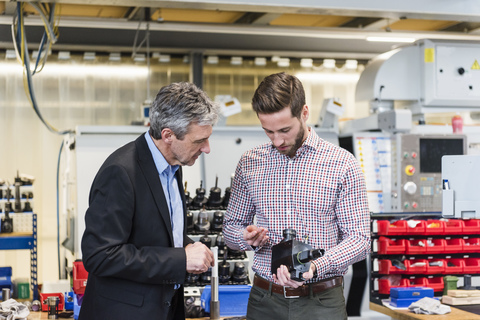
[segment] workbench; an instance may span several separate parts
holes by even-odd
[[[480,315],[462,310],[451,306],[450,305],[452,312],[444,315],[432,315],[416,314],[405,309],[403,310],[393,310],[382,305],[370,302],[370,309],[386,315],[392,317],[392,319],[401,320],[480,320]]]

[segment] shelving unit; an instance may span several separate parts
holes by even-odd
[[[37,214],[34,213],[32,208],[34,203],[34,188],[32,184],[26,184],[19,187],[19,192],[20,212],[10,212],[9,214],[13,221],[13,233],[0,233],[0,250],[30,250],[30,287],[34,300],[39,300],[37,272],[38,274],[37,253]],[[4,186],[0,186],[0,218],[3,218],[5,214],[4,211],[7,202],[11,202],[13,208],[15,201],[15,185]],[[10,199],[7,199],[7,189],[11,190],[10,195]],[[27,211],[21,211],[22,209]]]
[[[0,250],[30,250],[30,264],[31,268],[30,271],[30,285],[33,295],[33,300],[38,300],[38,292],[37,269],[37,215],[34,213],[32,213],[32,233],[19,232],[15,233],[0,233]]]
[[[436,296],[442,295],[445,284],[443,278],[447,275],[461,277],[467,274],[473,276],[480,276],[480,220],[443,219],[439,213],[423,213],[404,215],[406,214],[395,214],[371,215],[372,240],[370,291],[370,302],[381,304],[381,300],[389,297],[390,287],[424,286],[433,288]]]

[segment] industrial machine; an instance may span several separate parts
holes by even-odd
[[[442,217],[447,218],[476,219],[480,219],[480,203],[478,185],[480,178],[480,155],[462,155],[460,156],[446,156],[442,158],[442,192],[443,196]]]
[[[356,87],[356,101],[369,101],[372,113],[378,114],[384,111],[396,109],[410,109],[414,120],[422,120],[425,113],[457,111],[480,111],[480,106],[478,102],[480,98],[480,65],[478,61],[480,54],[480,44],[476,42],[436,40],[423,39],[417,41],[412,45],[390,51],[375,58],[365,69],[362,73]]]
[[[441,169],[442,157],[446,155],[463,155],[467,150],[466,136],[454,134],[447,135],[421,134],[396,134],[392,147],[392,211],[415,212],[438,212],[442,211],[442,182]]]

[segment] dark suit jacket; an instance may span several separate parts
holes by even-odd
[[[110,155],[99,170],[92,185],[89,198],[89,207],[85,216],[86,227],[82,240],[82,252],[84,265],[89,274],[85,294],[81,306],[79,318],[83,320],[105,319],[185,319],[182,285],[179,290],[179,302],[175,309],[171,304],[175,284],[183,284],[186,274],[186,256],[184,248],[174,248],[170,216],[159,176],[143,133],[139,138],[119,149]],[[184,206],[184,221],[187,220],[181,168],[177,172],[177,179]],[[193,242],[186,234],[186,225],[184,231],[184,246]]]

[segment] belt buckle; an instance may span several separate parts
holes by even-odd
[[[298,298],[301,296],[287,296],[286,293],[286,288],[288,287],[284,286],[283,285],[284,298],[289,299]]]

